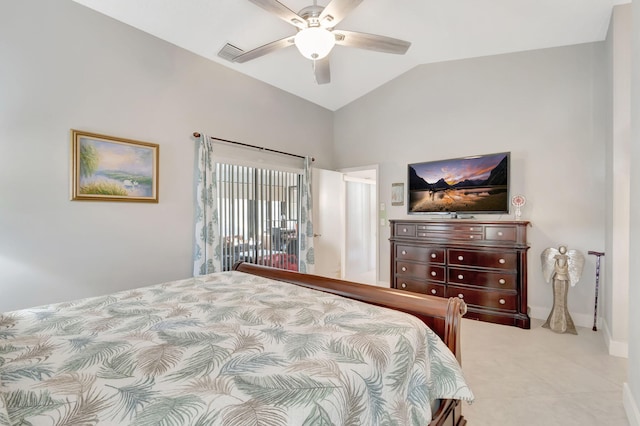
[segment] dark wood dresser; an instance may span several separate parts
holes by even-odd
[[[444,297],[458,296],[467,303],[469,313],[464,317],[530,329],[530,320],[527,310],[527,252],[529,248],[526,238],[526,232],[529,221],[482,221],[449,219],[445,220],[391,220],[391,286],[398,289]]]

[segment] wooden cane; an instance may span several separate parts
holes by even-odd
[[[589,251],[588,252],[589,255],[596,255],[596,274],[595,297],[594,320],[592,331],[597,331],[597,315],[598,297],[599,287],[600,265],[600,257],[605,255],[605,252]]]

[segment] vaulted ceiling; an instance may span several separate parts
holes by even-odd
[[[405,55],[396,55],[336,45],[330,54],[331,82],[322,86],[315,83],[311,61],[302,57],[295,47],[288,47],[244,63],[233,63],[217,55],[227,42],[245,51],[297,33],[296,28],[247,0],[73,0],[79,3],[204,57],[332,110],[336,110],[418,65],[453,60],[605,40],[613,5],[629,2],[626,0],[365,0],[335,27],[339,29],[382,35],[409,41],[413,44]],[[282,4],[295,12],[313,4],[313,0],[281,0]],[[330,0],[319,0],[317,5],[326,6]]]

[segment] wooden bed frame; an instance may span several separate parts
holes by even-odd
[[[313,275],[272,268],[254,264],[239,262],[232,266],[234,270],[264,277],[334,294],[367,303],[404,312],[418,317],[438,335],[461,362],[460,331],[461,318],[466,312],[466,304],[457,297],[446,299],[388,288],[379,287]],[[438,408],[428,426],[463,426],[467,423],[461,412],[461,402],[457,400],[441,400]]]

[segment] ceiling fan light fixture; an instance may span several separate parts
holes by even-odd
[[[309,59],[314,60],[322,59],[330,53],[335,44],[335,36],[329,31],[320,27],[311,27],[300,30],[295,37],[295,45],[303,56]]]

